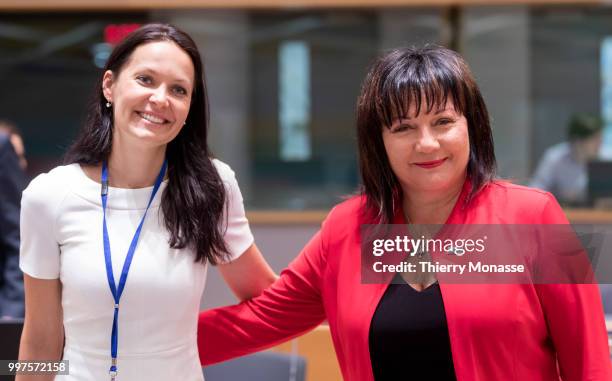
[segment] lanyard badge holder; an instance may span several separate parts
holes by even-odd
[[[154,187],[145,211],[134,235],[124,262],[118,286],[115,282],[113,273],[110,243],[106,221],[106,208],[108,196],[109,181],[108,178],[108,167],[105,160],[102,165],[101,188],[101,197],[103,213],[103,244],[106,268],[106,272],[110,290],[114,300],[114,306],[113,321],[111,335],[111,365],[109,371],[111,381],[115,381],[118,372],[117,363],[118,337],[118,317],[120,301],[126,282],[132,260],[145,219],[150,206],[164,178],[167,167],[167,161],[165,160],[156,179]]]

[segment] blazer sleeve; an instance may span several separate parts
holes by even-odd
[[[202,365],[207,365],[268,348],[311,330],[322,322],[325,318],[321,289],[326,263],[326,230],[324,222],[322,229],[314,236],[295,260],[281,274],[278,280],[257,297],[233,306],[218,308],[202,312],[199,317],[198,330],[198,347]]]
[[[19,166],[18,159],[9,140],[0,138],[0,239],[0,252],[1,256],[0,275],[0,316],[22,317],[24,313],[23,288],[22,274],[19,268],[19,257],[20,235],[19,227],[20,219],[20,201],[25,182],[24,174]]]
[[[549,332],[558,355],[558,363],[563,381],[605,381],[612,380],[612,364],[610,358],[607,333],[599,289],[597,284],[541,284],[536,287],[546,320]],[[543,211],[542,219],[544,224],[569,224],[561,208],[553,196],[548,195],[548,201]]]

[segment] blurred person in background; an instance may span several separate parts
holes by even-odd
[[[19,164],[22,170],[26,172],[27,166],[27,161],[25,155],[25,147],[22,136],[15,124],[9,121],[5,120],[0,120],[0,131],[5,133],[9,135],[9,139],[19,159]]]
[[[68,380],[74,381],[115,380],[136,381],[169,380],[201,381],[204,377],[198,360],[196,337],[198,312],[205,284],[208,263],[217,264],[220,272],[239,299],[252,298],[276,278],[256,247],[245,215],[242,197],[234,173],[229,166],[211,157],[207,142],[209,120],[208,101],[201,58],[194,41],[185,33],[171,25],[148,24],[133,32],[114,48],[98,81],[84,128],[66,156],[66,164],[36,177],[22,194],[22,239],[20,264],[25,280],[26,314],[19,354],[20,360],[69,360],[69,375],[18,376],[17,381]]]
[[[25,175],[20,165],[20,159],[17,154],[13,143],[15,134],[10,134],[4,126],[12,126],[5,122],[0,124],[0,318],[20,318],[24,316],[23,276],[19,266],[19,257],[20,235],[19,231],[21,194],[25,185]]]
[[[360,168],[363,184],[362,193],[332,208],[320,230],[282,274],[279,279],[259,296],[237,305],[209,310],[200,315],[198,337],[201,360],[204,365],[261,350],[301,334],[327,320],[342,373],[345,381],[450,380],[577,381],[611,381],[612,369],[600,295],[596,284],[460,284],[406,280],[405,274],[394,274],[392,282],[366,283],[362,280],[361,230],[364,225],[409,224],[413,230],[423,225],[569,224],[561,208],[551,193],[495,179],[496,165],[491,128],[487,108],[471,72],[461,55],[442,47],[396,49],[378,58],[365,78],[357,104],[357,130]]]
[[[549,148],[545,152],[537,168],[529,185],[532,187],[542,189],[553,193],[562,204],[581,205],[587,202],[588,173],[587,163],[598,158],[602,140],[603,121],[599,117],[588,114],[576,114],[571,117],[567,131],[568,141],[560,143]]]

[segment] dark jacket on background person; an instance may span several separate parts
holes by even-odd
[[[19,165],[19,160],[16,154],[7,134],[0,133],[0,318],[8,316],[13,317],[24,317],[24,297],[22,273],[19,268],[19,253],[20,239],[19,230],[21,194],[25,185],[25,175]]]

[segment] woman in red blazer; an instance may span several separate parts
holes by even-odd
[[[612,380],[612,371],[602,307],[597,284],[455,284],[406,281],[398,274],[391,283],[369,284],[362,283],[360,227],[364,224],[568,224],[567,220],[555,199],[548,193],[496,180],[492,135],[487,110],[479,90],[467,65],[457,53],[440,47],[419,48],[395,50],[379,58],[365,79],[359,99],[357,119],[360,167],[363,183],[362,194],[337,205],[330,213],[319,231],[273,285],[260,296],[237,305],[203,312],[199,320],[198,340],[201,360],[204,365],[261,350],[301,334],[327,319],[343,376],[347,381],[371,381],[415,379],[474,381],[506,380],[523,381],[595,381]]]

